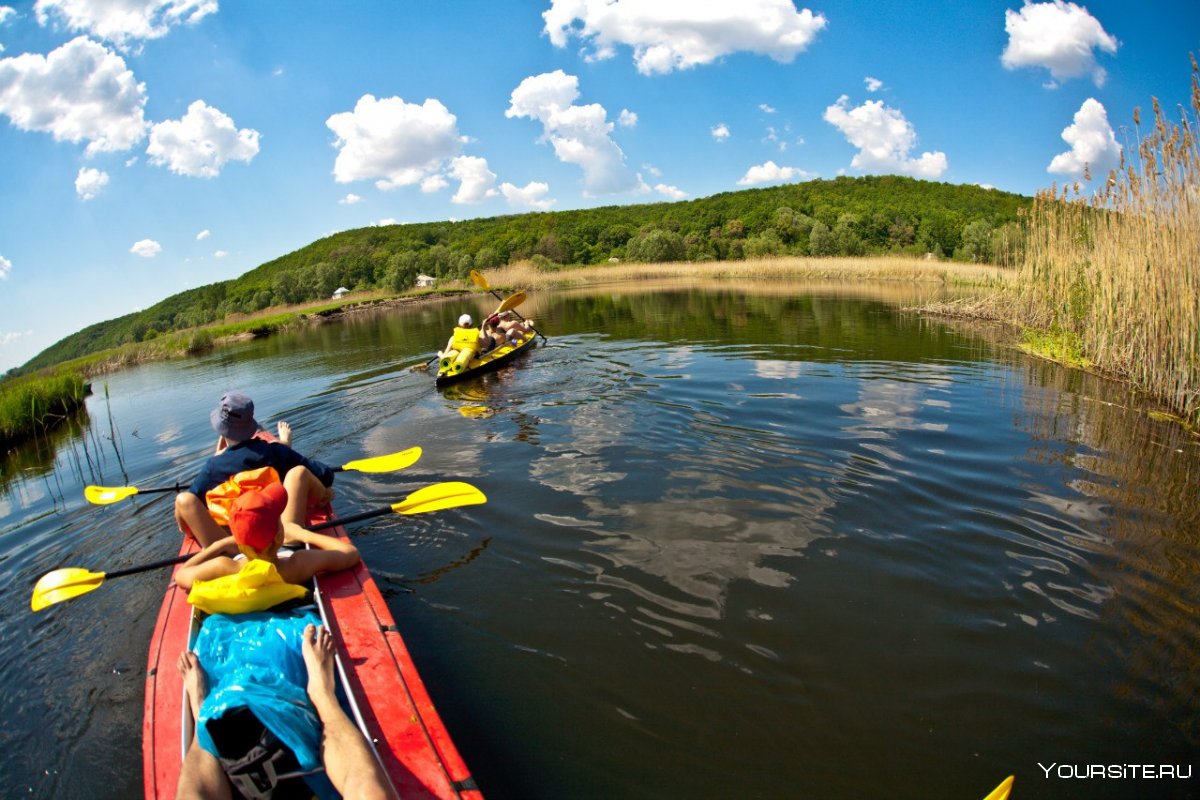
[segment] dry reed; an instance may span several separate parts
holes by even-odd
[[[1136,142],[1125,149],[1133,151],[1108,177],[1103,188],[1087,199],[1076,187],[1039,193],[1028,215],[1025,258],[1013,286],[995,297],[994,315],[1027,327],[1070,339],[1098,370],[1129,380],[1134,387],[1155,396],[1192,422],[1200,419],[1200,205],[1200,145],[1195,127],[1200,114],[1200,71],[1192,58],[1192,114],[1182,107],[1178,124],[1169,123],[1156,98],[1153,102],[1154,128],[1143,138],[1137,108],[1134,112]]]

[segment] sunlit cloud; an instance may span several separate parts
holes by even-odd
[[[39,24],[45,26],[57,22],[72,31],[83,31],[95,37],[123,46],[132,40],[144,40],[162,38],[173,27],[183,24],[196,24],[206,16],[218,11],[218,0],[121,0],[102,2],[91,0],[37,0],[34,7]]]
[[[640,190],[643,184],[626,166],[624,153],[611,137],[614,125],[608,121],[606,109],[598,104],[576,105],[575,101],[579,96],[578,78],[558,70],[525,78],[511,95],[506,117],[534,119],[542,124],[544,140],[550,142],[559,161],[579,166],[584,172],[584,193],[590,195],[612,194]]]
[[[839,129],[849,142],[860,150],[851,160],[851,166],[864,172],[888,174],[894,173],[907,174],[922,178],[938,178],[948,169],[947,157],[941,152],[926,152],[916,159],[909,156],[917,141],[916,132],[900,111],[884,105],[882,101],[867,101],[855,108],[849,108],[849,98],[844,95],[825,110],[824,119]]]
[[[715,141],[722,142],[728,139],[731,134],[730,130],[725,123],[719,123],[711,128],[710,133]]]
[[[584,52],[585,61],[612,59],[620,45],[632,47],[635,66],[641,74],[661,74],[711,63],[732,53],[747,52],[765,55],[781,63],[790,63],[798,53],[803,52],[827,23],[825,17],[805,9],[798,11],[792,0],[706,0],[702,3],[648,2],[641,0],[551,0],[550,8],[543,13],[545,31],[554,47],[565,47],[571,38],[579,38],[589,49]]]
[[[418,184],[432,175],[438,174],[446,161],[458,153],[466,139],[457,131],[457,118],[437,99],[427,99],[421,105],[405,102],[400,96],[378,99],[369,94],[361,96],[352,111],[333,114],[325,122],[337,137],[334,145],[338,152],[334,166],[335,182],[345,183],[361,180],[375,180],[377,188],[385,191]]]
[[[622,127],[635,127],[638,121],[638,114],[627,109],[622,109],[618,117],[618,124]]]
[[[884,86],[881,80],[869,76],[864,79],[864,84],[867,91],[873,93],[878,91]]]
[[[738,185],[746,186],[767,183],[778,183],[799,181],[813,178],[815,175],[799,168],[788,166],[779,166],[773,161],[769,160],[763,164],[750,167],[742,178],[737,181]]]
[[[524,187],[518,187],[510,183],[506,182],[501,184],[500,190],[510,207],[517,209],[546,211],[550,209],[557,201],[546,196],[549,191],[549,185],[543,182],[530,182]]]
[[[0,255],[0,279],[7,279],[13,266],[11,260],[10,260]]]
[[[673,200],[680,200],[688,197],[688,193],[674,186],[661,183],[654,185],[654,190],[667,197]]]
[[[161,252],[162,248],[158,242],[150,239],[145,239],[134,243],[131,247],[129,252],[144,258],[152,258]]]
[[[363,198],[353,193],[349,193],[339,200],[338,203],[344,205],[354,205],[363,201]]]
[[[232,119],[218,109],[208,106],[203,100],[196,100],[189,106],[185,115],[179,120],[169,120],[153,125],[146,153],[154,165],[166,165],[171,172],[189,177],[212,178],[218,175],[225,164],[232,160],[250,162],[259,153],[259,132],[252,129],[237,129]]]
[[[210,237],[211,233],[209,229],[204,229],[197,233],[195,238],[197,241],[201,241]]]
[[[75,189],[78,197],[85,201],[95,198],[99,193],[109,182],[109,175],[105,172],[92,168],[80,168],[75,181]]]
[[[1073,123],[1063,130],[1061,137],[1072,149],[1054,157],[1047,169],[1048,172],[1067,175],[1077,179],[1083,178],[1089,169],[1093,176],[1105,175],[1119,163],[1122,149],[1115,139],[1114,133],[1108,121],[1105,107],[1095,99],[1088,98],[1074,116]]]
[[[1001,58],[1004,67],[1011,70],[1026,67],[1047,69],[1053,78],[1048,87],[1053,88],[1063,81],[1090,75],[1096,86],[1103,86],[1107,73],[1096,61],[1095,53],[1097,49],[1112,55],[1116,53],[1119,44],[1086,9],[1074,3],[1055,0],[1047,3],[1026,3],[1020,11],[1006,10],[1004,27],[1010,38]]]
[[[20,130],[50,133],[56,141],[87,142],[86,155],[127,150],[145,138],[147,127],[144,112],[146,97],[144,84],[138,83],[122,57],[98,43],[80,36],[45,55],[28,53],[0,60],[0,111]]]
[[[486,159],[472,156],[458,156],[450,162],[449,177],[460,182],[459,190],[451,197],[451,202],[458,204],[478,204],[499,194],[495,186],[497,175],[490,170]]]

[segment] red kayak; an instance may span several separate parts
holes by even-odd
[[[404,798],[457,798],[461,800],[482,800],[482,796],[452,741],[429,696],[381,594],[363,562],[353,569],[317,575],[314,596],[321,616],[335,640],[343,674],[343,687],[352,705],[351,715],[374,748],[398,795]],[[186,703],[182,679],[176,668],[177,658],[188,646],[193,627],[193,607],[187,603],[186,592],[175,587],[173,578],[165,593],[149,650],[143,728],[144,784],[145,798],[175,798],[184,751],[192,736],[194,723]],[[197,543],[188,536],[179,555],[198,552]],[[345,528],[338,526],[325,532],[347,539]],[[310,525],[329,520],[329,514],[312,515]]]

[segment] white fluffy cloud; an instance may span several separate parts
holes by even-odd
[[[509,206],[516,209],[535,210],[548,210],[556,203],[555,199],[546,197],[549,191],[549,185],[543,182],[530,182],[524,187],[518,187],[505,181],[499,189],[506,199]]]
[[[879,79],[870,76],[866,76],[864,80],[866,90],[873,93],[878,91],[882,88],[883,84]]]
[[[1073,124],[1064,129],[1061,135],[1072,149],[1054,157],[1047,169],[1051,173],[1063,174],[1076,178],[1082,178],[1086,170],[1090,170],[1093,177],[1102,176],[1118,165],[1122,149],[1115,139],[1113,131],[1108,121],[1104,105],[1089,97],[1074,115]]]
[[[162,246],[157,242],[150,239],[145,239],[134,243],[130,248],[130,252],[141,257],[148,258],[152,258],[162,251]]]
[[[1055,0],[1047,3],[1026,3],[1019,12],[1008,10],[1005,15],[1005,28],[1010,38],[1001,58],[1003,66],[1009,69],[1025,67],[1041,67],[1049,70],[1055,84],[1065,80],[1090,75],[1097,86],[1103,85],[1106,71],[1096,63],[1095,48],[1111,54],[1116,54],[1118,43],[1086,9],[1073,3]]]
[[[7,279],[12,267],[12,262],[8,259],[0,255],[0,279]]]
[[[542,14],[546,32],[554,46],[565,47],[572,36],[590,42],[589,61],[614,57],[617,45],[630,45],[638,72],[644,74],[667,73],[713,62],[729,54],[746,51],[764,55],[786,64],[807,47],[826,24],[824,16],[807,10],[797,11],[792,0],[706,0],[702,3],[674,2],[650,2],[646,0],[552,0],[550,8]]]
[[[460,181],[459,189],[451,198],[451,202],[458,204],[477,204],[498,195],[495,185],[497,175],[488,168],[487,160],[480,157],[460,156],[452,159],[448,173],[450,178]]]
[[[716,141],[721,142],[727,140],[731,134],[728,126],[724,123],[719,123],[711,128],[710,132],[712,136]]]
[[[634,112],[623,108],[618,117],[618,124],[624,127],[633,127],[637,125],[638,119],[638,115]]]
[[[204,229],[197,233],[195,238],[197,241],[201,241],[210,237],[211,233],[209,229]]]
[[[259,151],[259,133],[251,128],[238,131],[231,117],[197,99],[189,106],[185,115],[180,120],[169,120],[153,125],[147,152],[153,164],[166,166],[174,173],[191,177],[211,178],[217,176],[225,164],[230,160],[251,161]]]
[[[16,11],[12,6],[0,5],[0,24],[3,24],[16,15]]]
[[[181,24],[194,24],[219,9],[217,0],[107,0],[100,2],[93,0],[37,0],[34,6],[39,23],[44,26],[53,22],[60,23],[72,31],[85,31],[93,36],[124,46],[129,40],[155,39],[164,36],[171,27]]]
[[[769,160],[763,164],[750,167],[742,178],[736,182],[740,185],[753,185],[765,183],[779,183],[803,180],[815,177],[813,174],[801,169],[793,167],[781,167],[771,160]]]
[[[643,184],[626,166],[624,153],[610,137],[614,125],[608,121],[606,109],[599,104],[573,105],[579,95],[578,78],[557,70],[526,78],[512,93],[509,107],[505,113],[507,117],[530,118],[543,123],[544,139],[551,143],[559,160],[579,166],[584,171],[584,192],[589,195],[610,194],[639,190]]]
[[[86,37],[77,37],[44,56],[29,53],[0,60],[0,109],[19,130],[49,132],[57,141],[88,142],[86,155],[127,150],[144,138],[147,126],[144,114],[146,99],[144,84],[138,83],[120,56]]]
[[[654,186],[655,191],[673,200],[680,200],[687,197],[688,193],[674,186],[660,183]]]
[[[334,146],[339,150],[334,167],[335,180],[340,183],[374,179],[378,188],[385,190],[417,184],[438,173],[445,161],[457,154],[465,140],[457,131],[457,118],[437,99],[428,99],[421,105],[407,103],[400,97],[377,99],[371,95],[362,95],[353,111],[334,114],[325,123],[338,136]]]
[[[109,175],[105,172],[92,168],[80,168],[75,181],[75,188],[78,196],[85,201],[93,199],[109,183]]]
[[[338,203],[344,205],[353,205],[362,202],[363,198],[360,196],[353,193],[349,193],[339,200]]]
[[[228,255],[227,251],[222,250],[218,250],[213,253],[215,258],[220,259],[225,257]]]
[[[867,172],[907,174],[922,178],[938,178],[945,172],[948,166],[945,154],[941,152],[925,152],[918,158],[911,158],[910,154],[917,141],[915,130],[899,110],[888,107],[881,101],[867,101],[855,108],[849,108],[849,98],[844,95],[824,112],[823,118],[840,130],[849,142],[860,150],[851,160],[851,166]]]

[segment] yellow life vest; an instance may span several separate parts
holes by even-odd
[[[277,472],[271,465],[261,468],[239,472],[221,484],[208,491],[205,497],[209,512],[218,525],[229,526],[229,513],[235,500],[244,493],[260,490],[271,484],[281,482]]]
[[[469,328],[455,327],[453,334],[453,349],[461,351],[468,348],[477,349],[479,345],[478,341],[480,332],[479,328]]]
[[[201,580],[194,582],[187,599],[189,603],[209,613],[236,614],[265,610],[286,601],[304,597],[308,590],[301,586],[287,583],[281,577],[274,563],[259,559],[252,559],[245,562],[236,573],[205,581]]]

